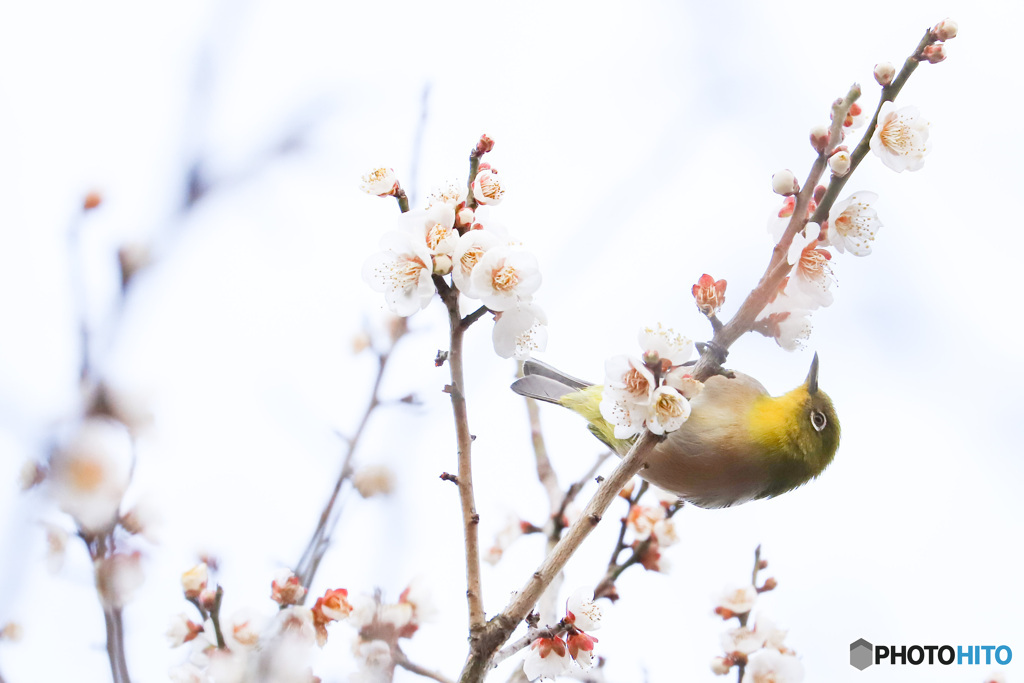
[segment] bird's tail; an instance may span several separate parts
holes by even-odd
[[[515,381],[510,387],[518,394],[543,401],[557,404],[570,409],[579,414],[587,420],[591,432],[599,439],[621,455],[629,450],[630,440],[617,439],[614,435],[614,427],[603,418],[599,408],[601,400],[602,387],[572,377],[544,363],[534,360],[529,360],[524,363],[523,371],[525,376]]]
[[[523,368],[524,376],[513,383],[511,387],[514,392],[520,395],[542,401],[559,404],[562,397],[589,387],[592,384],[570,376],[544,363],[532,359],[526,361]]]

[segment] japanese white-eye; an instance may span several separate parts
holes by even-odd
[[[805,382],[788,393],[773,398],[756,379],[738,372],[712,376],[704,382],[703,390],[691,399],[691,413],[686,422],[657,445],[640,473],[642,478],[702,508],[725,507],[785,493],[819,475],[832,462],[840,441],[840,425],[831,400],[818,386],[818,359],[815,355]],[[525,376],[511,385],[518,394],[570,408],[588,420],[590,431],[622,457],[629,450],[632,440],[615,439],[613,426],[602,417],[599,407],[603,387],[578,380],[535,360],[524,363]]]

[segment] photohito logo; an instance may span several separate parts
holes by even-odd
[[[904,645],[874,646],[862,637],[850,644],[850,665],[862,671],[873,664],[908,665],[954,665],[1008,665],[1012,659],[1012,649],[1006,645],[957,645]]]

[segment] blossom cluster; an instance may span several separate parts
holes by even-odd
[[[645,428],[658,435],[674,431],[683,425],[689,417],[691,410],[689,400],[702,390],[702,385],[689,374],[688,367],[683,365],[693,353],[694,345],[691,340],[659,325],[642,329],[638,338],[642,351],[641,358],[625,355],[619,355],[606,360],[605,379],[600,406],[601,415],[613,426],[615,439],[629,439]]]
[[[779,628],[771,619],[759,613],[752,628],[747,626],[748,619],[760,593],[775,588],[775,579],[768,579],[760,589],[751,584],[727,587],[717,601],[715,612],[724,619],[739,618],[740,624],[721,633],[721,643],[724,654],[712,659],[711,668],[716,675],[727,675],[733,666],[743,666],[742,683],[800,683],[804,675],[803,665],[794,652],[785,643],[787,631]]]
[[[681,503],[676,495],[655,487],[650,486],[658,502],[652,505],[636,502],[632,503],[625,519],[626,524],[633,537],[630,548],[637,554],[637,562],[648,571],[667,572],[671,568],[668,559],[663,556],[662,550],[679,542],[679,537],[672,516]],[[630,493],[628,489],[619,494],[628,499]]]
[[[492,337],[495,351],[502,357],[523,359],[547,346],[546,315],[532,299],[542,280],[536,258],[486,212],[503,200],[506,188],[498,173],[489,164],[481,163],[469,186],[452,183],[432,195],[427,209],[406,211],[399,219],[398,229],[385,234],[380,241],[381,251],[371,256],[364,264],[363,277],[375,291],[383,293],[388,307],[398,316],[409,316],[425,308],[441,288],[452,288],[465,297],[476,300],[496,317]],[[364,179],[364,189],[373,194],[393,194],[385,189],[398,187],[392,171],[378,168]]]
[[[204,562],[184,572],[181,579],[184,595],[199,611],[200,621],[193,621],[185,614],[175,616],[166,634],[173,648],[192,643],[188,660],[170,671],[173,681],[231,683],[252,680],[268,680],[309,683],[317,680],[306,663],[312,658],[311,647],[324,647],[328,641],[328,624],[344,620],[357,631],[355,650],[362,680],[376,681],[394,668],[392,653],[400,638],[410,638],[423,623],[434,618],[436,610],[422,581],[414,580],[401,594],[396,603],[383,603],[379,595],[352,595],[344,588],[328,589],[310,608],[303,605],[307,590],[290,570],[283,569],[272,578],[270,596],[278,608],[272,617],[260,615],[246,607],[228,616],[220,616],[220,587],[211,586],[209,566]]]
[[[593,593],[589,588],[579,588],[568,598],[566,605],[566,614],[555,633],[538,637],[531,643],[530,649],[523,663],[523,672],[529,680],[541,678],[555,678],[569,672],[573,662],[586,671],[594,664],[594,648],[598,639],[589,634],[600,628],[602,613],[592,597]],[[561,632],[562,627],[565,631],[564,638]]]

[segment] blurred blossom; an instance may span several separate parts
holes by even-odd
[[[760,634],[756,633],[745,626],[742,626],[729,629],[721,634],[721,642],[724,652],[728,654],[739,652],[745,655],[749,655],[762,647],[764,643],[764,637]]]
[[[726,588],[718,598],[716,602],[716,613],[721,613],[721,611],[728,611],[728,615],[722,614],[723,617],[728,618],[735,615],[748,613],[753,607],[757,598],[757,592],[753,585],[748,584],[741,586],[731,586]]]
[[[144,577],[141,566],[141,555],[137,552],[128,554],[119,553],[97,560],[95,564],[95,577],[97,590],[104,605],[115,608],[124,606],[134,595],[136,591],[143,583]]]
[[[61,509],[71,515],[83,530],[94,534],[114,524],[121,500],[129,482],[133,455],[131,442],[127,429],[110,419],[96,417],[84,420],[68,443],[54,452],[50,459],[48,480],[50,493]]]
[[[750,657],[741,683],[800,683],[804,676],[804,669],[802,663],[794,656],[787,654],[783,654],[774,649],[760,650]]]
[[[272,583],[272,592],[271,597],[274,601],[283,606],[288,605],[297,605],[301,603],[305,596],[307,589],[300,584],[299,579],[290,569],[282,569],[275,573]]]
[[[184,572],[181,577],[181,582],[184,593],[187,598],[198,598],[202,591],[207,587],[208,579],[208,569],[207,564],[203,562]]]
[[[392,469],[385,465],[370,465],[359,468],[354,474],[352,478],[353,485],[363,498],[369,498],[379,495],[386,495],[393,492],[395,484],[395,478]]]
[[[199,633],[203,631],[203,627],[190,620],[186,614],[180,613],[172,619],[165,634],[172,648],[180,646],[196,638]]]

